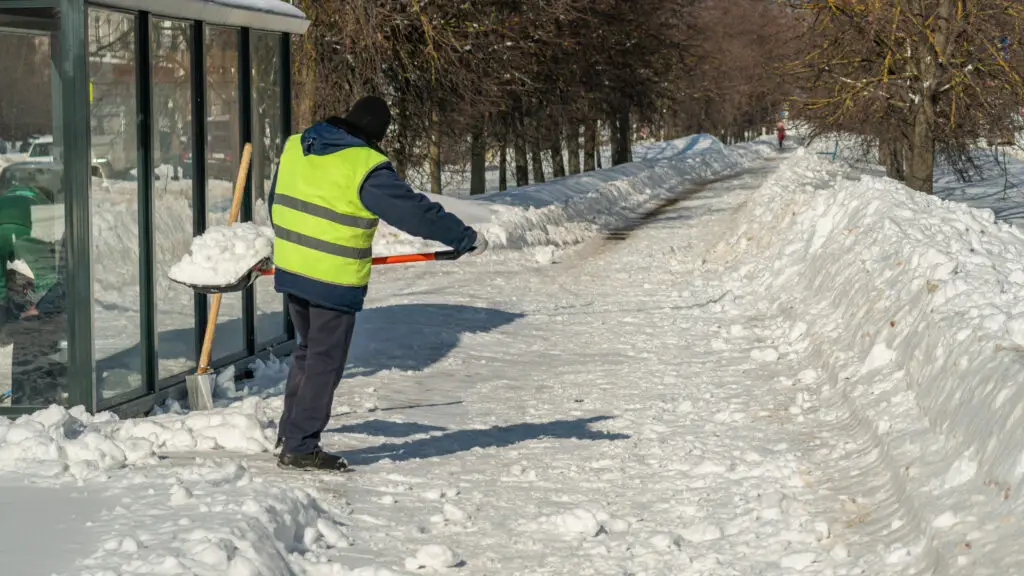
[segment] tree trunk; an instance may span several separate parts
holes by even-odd
[[[551,155],[553,170],[553,178],[560,178],[566,176],[566,169],[562,149],[561,135],[556,123],[552,136],[549,149]]]
[[[929,194],[933,194],[933,180],[935,145],[933,132],[934,110],[931,100],[923,97],[917,107],[913,122],[913,128],[910,145],[910,152],[906,159],[906,184],[913,189]]]
[[[403,155],[400,151],[399,153],[395,154],[393,163],[395,170],[401,180],[407,180],[408,176],[408,170],[406,162]]]
[[[500,141],[499,156],[499,191],[504,191],[508,189],[507,181],[508,183],[507,174],[508,167],[507,154],[507,144],[504,137]]]
[[[399,116],[397,124],[394,128],[396,138],[395,153],[391,158],[396,171],[399,177],[405,181],[408,177],[408,163],[409,153],[407,140],[404,136],[403,123]]]
[[[624,164],[629,162],[630,155],[629,130],[629,112],[627,108],[615,116],[609,123],[611,131],[612,143],[612,162],[613,166]]]
[[[622,129],[624,132],[626,145],[624,146],[627,153],[627,162],[633,162],[633,154],[632,147],[633,137],[632,128],[629,119],[628,112],[626,112],[625,121]]]
[[[318,58],[315,40],[312,35],[306,34],[298,43],[299,49],[295,55],[293,66],[297,80],[295,90],[297,103],[295,107],[295,116],[294,121],[298,127],[307,127],[312,125],[315,106],[317,99],[317,87],[316,66],[302,65],[299,63],[316,62]]]
[[[581,170],[580,161],[579,134],[579,129],[578,125],[574,123],[570,123],[566,129],[566,136],[568,159],[568,170],[570,174],[579,174]]]
[[[534,165],[534,183],[544,183],[544,157],[541,153],[541,141],[535,127],[534,134],[529,139],[529,154],[530,164]]]
[[[517,187],[527,186],[529,183],[529,171],[527,151],[522,121],[516,123],[514,130],[513,141],[515,169],[515,179]]]
[[[895,142],[891,139],[881,139],[879,142],[879,162],[885,167],[887,177],[901,182],[905,180],[904,160],[903,156],[904,148],[901,142]]]
[[[531,140],[530,145],[530,152],[533,170],[533,176],[535,183],[545,183],[545,177],[540,143],[535,135]]]
[[[587,120],[584,125],[584,162],[583,171],[591,171],[595,170],[596,164],[596,151],[597,131],[596,122],[592,120]]]
[[[482,126],[478,126],[471,135],[471,172],[470,195],[483,195],[486,191],[486,148]]]
[[[431,193],[440,195],[442,192],[441,169],[441,137],[442,129],[438,112],[435,109],[431,114],[429,151],[428,149],[429,158],[431,189]]]
[[[595,153],[596,165],[597,169],[603,169],[602,148],[602,139],[601,126],[599,122],[595,122],[596,127],[595,136],[595,146],[596,144]]]

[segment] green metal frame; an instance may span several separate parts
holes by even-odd
[[[238,110],[241,120],[239,124],[239,141],[242,146],[252,142],[253,136],[252,61],[252,37],[250,29],[243,28],[239,36],[238,69],[239,95]],[[242,293],[243,327],[243,344],[247,357],[256,354],[256,336],[255,332],[256,316],[255,287],[249,287]],[[249,175],[246,181],[241,209],[241,217],[243,221],[251,221],[253,216],[253,180],[257,177],[251,163],[249,169]]]
[[[60,28],[54,53],[60,68],[60,121],[63,138],[65,188],[65,239],[67,243],[68,399],[70,406],[84,405],[91,412],[108,409],[125,416],[141,415],[168,398],[184,398],[184,373],[160,380],[157,341],[153,177],[153,126],[151,42],[151,18],[164,16],[143,11],[125,12],[123,7],[114,8],[135,18],[138,173],[150,176],[138,179],[140,255],[140,343],[144,388],[101,401],[95,375],[91,215],[90,208],[91,165],[88,40],[88,9],[93,6],[107,10],[104,0],[0,0],[0,8],[57,8],[60,12]],[[206,128],[205,22],[192,20],[191,65],[193,160],[193,233],[198,234],[205,230],[207,205]],[[294,344],[294,330],[284,306],[284,335],[267,342],[257,342],[255,293],[250,287],[243,295],[245,349],[216,362],[215,368],[234,366],[242,369],[255,358],[266,358],[270,353],[288,354]],[[253,136],[250,28],[236,28],[239,32],[239,104],[241,144],[250,141]],[[281,37],[281,128],[286,138],[292,131],[291,86],[291,39],[288,32],[273,32]],[[197,359],[207,319],[206,296],[196,296],[194,306]],[[40,407],[0,407],[0,416],[14,416],[37,411]],[[252,219],[252,183],[249,179],[242,216]]]
[[[82,405],[94,412],[98,406],[95,385],[95,368],[92,309],[93,305],[92,256],[92,240],[89,195],[91,180],[90,105],[89,101],[88,28],[85,4],[80,0],[61,0],[60,58],[62,88],[64,156],[66,231],[68,257],[66,274],[68,285],[68,376],[69,402],[71,406]]]

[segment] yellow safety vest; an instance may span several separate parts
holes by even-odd
[[[274,262],[277,269],[333,285],[355,287],[367,286],[371,277],[372,245],[379,219],[362,205],[359,190],[367,176],[376,168],[388,160],[385,156],[367,147],[353,147],[326,156],[304,155],[300,136],[292,136],[287,141],[280,161],[271,215],[275,231]]]

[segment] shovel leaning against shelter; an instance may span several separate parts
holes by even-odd
[[[207,410],[213,407],[212,391],[214,375],[210,365],[214,337],[222,298],[222,294],[214,294],[211,301],[206,329],[196,374],[185,378],[190,408],[194,410]],[[244,148],[235,185],[228,223],[229,227],[235,224],[239,216],[252,153],[252,143],[247,143]]]

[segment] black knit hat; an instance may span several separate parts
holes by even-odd
[[[361,132],[361,136],[368,138],[377,144],[385,137],[391,122],[391,113],[387,104],[383,99],[375,96],[368,96],[360,99],[353,105],[344,117],[345,121]]]

